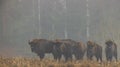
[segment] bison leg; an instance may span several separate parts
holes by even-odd
[[[75,59],[79,60],[83,60],[83,55],[82,54],[78,54],[77,58]]]
[[[102,56],[100,56],[100,60],[102,63]]]
[[[72,55],[68,54],[64,54],[65,60],[65,62],[69,60],[72,61]]]
[[[91,58],[94,56],[91,55],[87,57],[89,61],[90,60],[94,60]]]
[[[112,56],[113,56],[111,52],[107,53],[109,52],[106,52],[106,57],[107,61],[112,61]]]
[[[97,61],[98,63],[99,61],[102,62],[102,57],[98,56],[100,57],[96,57]]]
[[[114,56],[117,62],[118,57],[117,59],[117,55]]]
[[[79,56],[80,55],[76,54],[75,55],[76,60],[79,60]]]
[[[110,58],[108,57],[106,57],[107,61],[110,61]]]
[[[41,54],[39,54],[40,59],[42,60],[44,58],[45,54],[43,53]]]
[[[62,55],[54,55],[54,59],[60,61]]]
[[[97,61],[99,61],[99,57],[96,57]]]
[[[114,51],[114,56],[117,62],[118,57],[117,59],[117,49],[115,53]]]
[[[59,62],[62,56],[61,54],[60,57],[59,55],[57,59],[58,59]]]
[[[84,54],[85,53],[81,53],[80,56],[80,60],[83,60]]]
[[[57,60],[57,56],[54,56],[54,59]]]
[[[67,62],[69,57],[69,56],[65,54],[64,56],[65,58],[65,62]]]
[[[60,61],[62,55],[60,51],[55,51],[55,49],[52,53],[55,60],[59,60]]]
[[[65,62],[68,61],[68,57],[66,55],[65,58]]]
[[[112,57],[108,57],[107,60],[111,62],[112,61]]]
[[[102,53],[98,54],[97,53],[96,58],[98,62],[100,60],[102,63]]]

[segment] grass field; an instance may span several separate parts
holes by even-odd
[[[35,58],[34,59],[32,58],[28,58],[18,57],[10,58],[4,57],[0,57],[0,67],[120,67],[120,61],[116,62],[114,61],[110,63],[103,61],[105,62],[99,63],[95,61],[89,61],[85,60],[81,61],[75,61],[75,60],[71,62],[70,61],[66,62],[65,62],[61,60],[60,62],[54,61],[56,60],[44,59],[41,61],[39,59]]]

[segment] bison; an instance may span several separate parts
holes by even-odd
[[[62,56],[62,52],[60,47],[62,43],[54,41],[55,46],[54,44],[53,48],[53,52],[52,52],[55,60],[59,60],[59,62]]]
[[[74,54],[76,59],[79,60],[83,60],[84,55],[86,50],[85,44],[84,44],[81,42],[77,42],[76,45],[73,46],[73,54]]]
[[[61,52],[64,56],[67,61],[67,57],[69,57],[71,60],[73,54],[77,60],[79,60],[83,59],[83,57],[85,53],[85,45],[83,43],[74,41],[75,40],[69,39],[57,39],[56,42],[58,42],[60,44],[61,43],[60,49],[61,47]]]
[[[55,43],[52,41],[44,39],[34,39],[31,41],[29,41],[29,44],[31,48],[31,51],[37,54],[40,58],[41,59],[43,59],[45,55],[45,53],[53,53],[54,58],[55,58],[54,54],[55,55],[53,51],[53,50]]]
[[[65,62],[66,61],[70,60],[68,59],[72,60],[72,47],[69,42],[66,42],[59,39],[58,41],[58,39],[56,40],[55,41],[56,44],[54,49],[57,49],[53,51],[56,52],[55,54],[59,53],[58,54],[60,55],[57,55],[58,60],[61,56],[62,54],[65,58]]]
[[[112,61],[113,56],[116,60],[117,62],[117,47],[116,43],[115,43],[111,40],[109,40],[105,42],[106,46],[105,49],[106,57],[107,61]]]
[[[98,62],[99,60],[102,61],[102,47],[94,42],[90,41],[88,41],[87,44],[87,58],[90,60],[92,60],[92,57],[95,56]]]

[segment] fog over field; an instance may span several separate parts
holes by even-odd
[[[57,39],[63,39],[67,38],[72,39],[76,41],[81,41],[86,44],[86,42],[88,39],[89,36],[89,40],[94,41],[99,44],[103,46],[103,49],[105,44],[104,44],[106,40],[111,39],[115,41],[117,43],[118,47],[118,57],[120,58],[120,11],[120,0],[1,0],[0,3],[0,55],[9,56],[14,56],[33,57],[37,57],[36,54],[32,53],[29,45],[28,44],[28,40],[31,40],[35,38],[43,38],[52,40]],[[104,54],[104,49],[103,52]]]

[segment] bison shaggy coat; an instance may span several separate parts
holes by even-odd
[[[109,40],[105,42],[106,46],[105,49],[106,57],[107,61],[112,61],[113,56],[116,60],[117,62],[117,46],[113,41]]]
[[[87,58],[90,60],[92,60],[92,57],[95,56],[98,62],[99,60],[102,61],[102,47],[94,42],[90,41],[88,41],[87,44]]]

